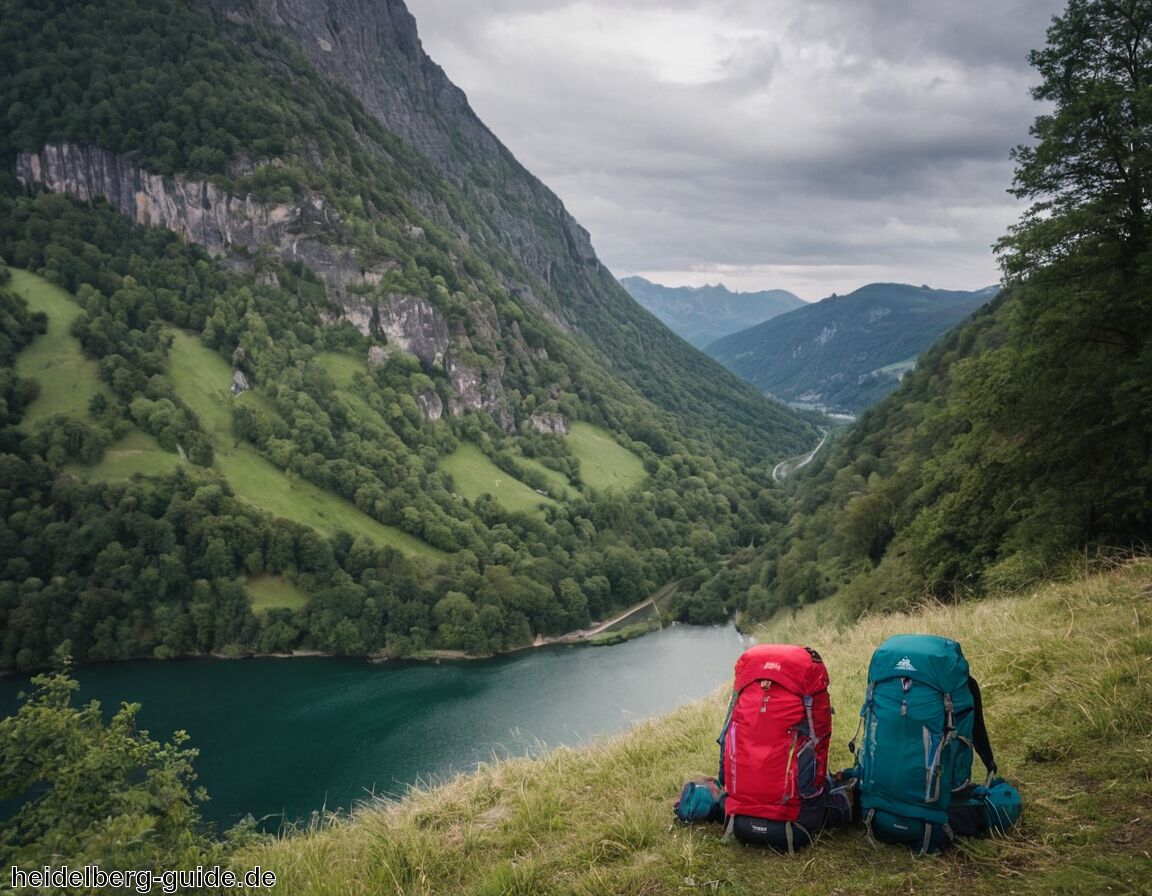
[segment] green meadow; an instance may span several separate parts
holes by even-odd
[[[307,525],[328,536],[342,530],[400,550],[406,553],[434,558],[443,557],[443,552],[398,529],[384,525],[365,514],[348,501],[299,477],[281,470],[248,445],[236,443],[232,432],[231,407],[233,401],[263,401],[259,395],[250,391],[233,398],[230,393],[232,369],[222,357],[206,347],[194,336],[177,331],[171,350],[171,375],[179,395],[198,415],[205,430],[212,436],[215,448],[215,467],[226,477],[238,496],[269,513]]]
[[[626,489],[638,485],[646,475],[642,461],[639,457],[616,442],[606,430],[588,423],[573,422],[568,440],[573,454],[579,459],[581,475],[585,484],[592,488],[600,490],[613,488]]]
[[[48,318],[48,331],[37,338],[19,354],[16,364],[17,375],[37,380],[41,391],[25,413],[24,424],[29,425],[59,414],[84,420],[91,397],[102,389],[97,363],[83,355],[78,341],[70,333],[71,324],[83,310],[65,290],[30,272],[11,268],[10,288],[24,298],[31,310],[45,313]]]
[[[571,486],[566,476],[559,472],[550,468],[533,458],[524,457],[522,454],[518,459],[520,464],[542,475],[548,482],[551,488],[567,497]]]
[[[134,475],[153,476],[164,475],[171,472],[183,463],[177,454],[163,450],[153,436],[134,428],[123,438],[106,449],[101,460],[93,466],[87,467],[71,464],[69,471],[84,478],[93,480],[114,481],[131,479]]]
[[[457,450],[440,460],[440,469],[453,476],[456,492],[472,502],[485,493],[491,494],[509,512],[537,512],[542,504],[554,503],[550,498],[540,495],[524,483],[499,468],[475,445],[462,442]]]
[[[368,372],[366,363],[345,352],[324,352],[317,355],[315,359],[324,369],[340,389],[340,399],[361,419],[379,424],[388,428],[388,424],[379,410],[375,408],[352,387],[355,374]]]
[[[233,440],[232,425],[233,398],[230,391],[234,371],[225,359],[203,345],[196,336],[174,330],[170,358],[170,375],[180,397],[197,415],[204,430],[212,437],[217,453],[231,446]],[[240,398],[249,398],[245,392]]]
[[[367,365],[365,361],[361,360],[346,352],[329,351],[317,354],[315,360],[322,366],[337,385],[346,388],[351,385],[356,374],[361,373],[367,373]]]
[[[307,604],[307,595],[301,590],[281,576],[273,575],[261,575],[248,578],[246,588],[251,599],[253,611],[258,613],[272,609],[301,609]]]
[[[237,443],[232,430],[232,408],[236,402],[257,403],[268,415],[277,416],[276,409],[254,389],[233,398],[230,391],[233,372],[227,361],[191,334],[173,330],[169,372],[180,398],[197,414],[215,449],[215,465],[239,496],[271,514],[305,524],[328,536],[343,530],[416,555],[438,558],[443,553],[401,530],[381,524],[344,499],[276,467],[249,445]],[[23,351],[18,360],[18,373],[38,379],[42,391],[27,413],[26,422],[33,423],[59,413],[83,419],[92,396],[102,389],[97,363],[85,357],[68,328],[82,310],[66,291],[31,273],[13,269],[12,285],[34,309],[49,315],[48,332]],[[552,500],[500,469],[474,445],[462,444],[453,454],[442,459],[441,468],[452,475],[458,492],[471,501],[488,492],[509,512],[537,512]],[[641,459],[614,440],[608,432],[592,424],[575,422],[568,442],[579,462],[584,483],[594,489],[627,488],[637,485],[645,475]],[[118,480],[167,473],[182,462],[177,456],[161,449],[154,437],[135,429],[108,449],[100,462],[91,468],[74,467],[73,472],[90,479]],[[348,390],[356,374],[364,371],[363,363],[346,352],[326,352],[316,356],[357,412],[380,416],[364,399]],[[561,493],[571,488],[564,476],[533,459],[521,458],[520,462],[542,474]]]

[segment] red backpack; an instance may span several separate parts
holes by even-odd
[[[810,648],[792,645],[762,644],[746,650],[736,662],[733,695],[721,737],[721,782],[727,795],[725,806],[729,831],[743,842],[766,844],[782,850],[807,845],[826,821],[827,759],[832,722],[827,670],[819,655]]]

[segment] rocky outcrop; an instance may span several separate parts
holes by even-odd
[[[453,343],[447,322],[437,308],[426,298],[411,295],[389,294],[383,297],[346,296],[342,303],[342,315],[329,319],[333,324],[339,319],[350,321],[362,334],[387,337],[388,342],[417,357],[426,364],[442,366],[445,355]],[[375,349],[379,356],[369,358],[370,366],[378,366],[387,359],[383,349]]]
[[[415,398],[417,404],[425,418],[431,421],[436,421],[442,418],[443,410],[443,403],[439,395],[433,390],[429,389],[418,393]]]
[[[490,413],[498,425],[507,433],[515,430],[515,420],[503,396],[500,366],[484,368],[463,363],[451,358],[447,363],[447,372],[454,393],[449,402],[449,412],[455,417],[467,410],[484,410]]]
[[[569,214],[558,197],[521,166],[471,109],[466,96],[423,51],[415,20],[401,0],[255,0],[199,0],[223,22],[242,27],[258,20],[270,24],[294,40],[315,66],[348,88],[374,117],[400,139],[426,157],[441,174],[473,199],[486,218],[484,232],[469,235],[501,244],[546,282],[551,282],[554,266],[560,261],[580,267],[599,265],[587,231]],[[434,211],[410,196],[422,210],[436,218]],[[523,208],[536,208],[537,214],[525,217]],[[554,245],[565,247],[558,255]]]
[[[249,381],[243,372],[235,369],[231,386],[231,394],[235,396],[250,389]]]
[[[449,328],[441,313],[426,299],[414,296],[398,295],[389,295],[377,306],[375,327],[388,338],[389,342],[416,356],[424,363],[441,366],[451,344]]]
[[[555,412],[538,411],[527,418],[527,426],[539,433],[547,434],[566,435],[570,434],[570,425],[568,419],[562,414]]]
[[[329,296],[342,312],[326,315],[330,323],[346,318],[365,334],[383,335],[392,344],[430,365],[443,366],[455,344],[446,319],[426,297],[392,294],[374,300],[345,290],[349,285],[368,286],[380,283],[383,268],[362,268],[353,251],[320,243],[321,238],[338,233],[340,219],[322,196],[314,195],[297,204],[264,203],[226,193],[210,182],[180,177],[166,177],[146,171],[130,160],[95,147],[64,144],[17,156],[16,178],[28,190],[41,188],[70,194],[86,202],[102,196],[115,208],[140,224],[166,228],[220,256],[239,246],[253,253],[270,251],[284,260],[302,261],[329,286]],[[489,410],[501,427],[510,432],[516,425],[502,393],[499,366],[483,372],[462,362],[449,365],[449,377],[456,393],[448,409],[455,416],[467,410]],[[487,346],[498,338],[500,323],[490,302],[475,310],[473,328]],[[434,391],[416,397],[427,419],[440,419],[444,404]],[[466,337],[455,348],[472,349]],[[383,353],[369,361],[386,362]]]
[[[499,276],[510,295],[562,330],[573,332],[569,312],[545,285],[554,281],[558,269],[599,268],[588,233],[570,216],[559,199],[523,167],[476,116],[463,93],[423,51],[413,18],[401,0],[331,0],[321,5],[307,0],[197,0],[228,34],[274,29],[302,50],[316,68],[349,89],[386,129],[429,161],[420,173],[427,183],[438,175],[457,187],[478,215],[455,221],[454,206],[416,184],[403,197],[439,225],[454,230],[479,251],[509,255],[523,264],[523,275],[503,268]],[[347,319],[363,332],[385,336],[389,343],[446,372],[455,394],[446,402],[428,395],[421,405],[427,415],[486,409],[509,432],[516,426],[501,379],[506,351],[522,373],[548,356],[544,346],[530,346],[484,297],[473,303],[466,320],[449,323],[430,300],[414,295],[380,294],[380,283],[394,261],[365,262],[352,248],[341,217],[323,195],[314,192],[295,202],[263,202],[249,195],[234,195],[211,181],[144,171],[133,159],[90,146],[62,144],[19,155],[15,173],[25,188],[67,192],[89,202],[99,195],[138,223],[166,227],[224,259],[235,269],[252,269],[258,257],[303,263],[325,283],[332,308],[324,317],[330,324]],[[397,152],[398,145],[365,134],[365,148],[386,158]],[[403,233],[413,242],[428,239],[424,229],[412,223]],[[232,174],[251,173],[252,161],[237,160]],[[275,273],[261,268],[258,276],[274,280]],[[475,364],[474,354],[493,360]]]
[[[70,194],[86,202],[103,196],[114,208],[141,224],[166,228],[220,256],[241,247],[253,253],[269,252],[283,260],[303,262],[333,289],[335,299],[342,299],[345,287],[377,284],[388,263],[364,267],[353,250],[330,244],[341,235],[341,219],[322,195],[313,192],[295,204],[267,203],[225,192],[209,181],[178,176],[167,177],[147,171],[128,158],[91,146],[61,144],[43,147],[42,151],[18,153],[15,169],[17,180],[27,190],[41,188]]]

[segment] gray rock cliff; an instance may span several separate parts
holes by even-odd
[[[500,243],[546,282],[550,282],[557,259],[556,245],[564,246],[563,262],[580,267],[599,265],[587,231],[568,213],[560,199],[522,166],[472,111],[465,95],[423,51],[415,20],[401,0],[247,0],[199,0],[224,23],[235,27],[257,22],[268,23],[293,39],[316,67],[347,87],[386,128],[428,158],[442,175],[474,200],[487,217],[485,233],[472,235]],[[525,207],[536,210],[531,218],[523,214]]]
[[[269,252],[285,261],[299,261],[307,265],[341,296],[347,286],[378,283],[383,269],[362,267],[354,252],[326,242],[340,238],[340,218],[321,194],[314,193],[293,204],[259,202],[248,196],[238,196],[222,191],[210,181],[181,177],[166,177],[146,171],[132,160],[96,147],[64,143],[18,154],[14,170],[18,181],[25,189],[44,188],[54,192],[65,192],[87,202],[103,196],[115,209],[141,224],[166,228],[220,256],[235,248]]]
[[[520,263],[522,274],[512,267],[499,267],[498,278],[509,295],[567,333],[578,331],[587,308],[570,309],[553,290],[561,273],[571,296],[573,279],[604,277],[587,233],[568,213],[559,198],[525,170],[472,111],[464,94],[422,50],[413,17],[399,0],[196,0],[227,33],[272,29],[297,46],[318,69],[349,90],[382,125],[430,161],[433,168],[460,191],[477,214],[459,222],[445,204],[417,186],[404,198],[482,253],[502,254]],[[504,391],[505,352],[512,352],[521,372],[548,357],[544,346],[529,346],[488,301],[468,310],[468,320],[449,325],[430,298],[382,293],[378,286],[394,261],[358,259],[340,217],[325,196],[313,192],[292,203],[261,202],[248,195],[232,195],[209,180],[147,172],[132,159],[92,146],[57,144],[19,155],[15,173],[25,187],[67,192],[87,201],[103,195],[113,207],[140,223],[168,228],[225,260],[234,269],[251,269],[260,256],[304,263],[324,282],[332,308],[328,321],[349,320],[363,332],[373,332],[445,371],[456,392],[443,411],[455,414],[470,408],[489,410],[506,430],[516,427]],[[234,160],[236,174],[246,171],[256,160]],[[420,227],[407,232],[412,241],[426,238]],[[379,154],[386,151],[366,139],[366,149]],[[435,402],[427,400],[426,414],[436,414]]]

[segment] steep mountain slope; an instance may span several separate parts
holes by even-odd
[[[916,357],[949,328],[994,297],[998,290],[994,287],[974,292],[936,290],[899,284],[878,283],[867,285],[845,296],[832,296],[716,341],[704,349],[725,366],[764,391],[784,401],[855,415],[891,391],[915,362]]]
[[[509,429],[522,419],[514,392],[526,384],[505,381],[505,353],[538,354],[542,343],[536,326],[584,336],[579,349],[593,357],[567,357],[573,346],[545,345],[566,366],[609,366],[615,375],[730,453],[743,454],[749,445],[772,446],[783,432],[790,443],[807,441],[808,429],[683,348],[636,307],[597,260],[587,236],[555,196],[522,168],[473,114],[463,95],[422,52],[412,18],[401,3],[351,0],[332,6],[270,2],[205,4],[211,18],[194,10],[115,6],[105,15],[35,13],[14,2],[5,43],[12,43],[8,152],[15,152],[19,181],[85,196],[102,195],[137,220],[168,225],[242,265],[254,254],[304,262],[318,275],[346,319],[368,331],[378,306],[385,320],[405,316],[405,297],[432,303],[424,318],[466,314],[466,340],[433,321],[447,337],[425,351],[428,360],[445,353],[457,393],[477,380],[480,401]],[[150,119],[138,109],[139,73],[114,61],[127,48],[159,71],[160,118]],[[417,292],[399,274],[409,258],[465,297],[466,310]],[[64,107],[36,102],[33,72],[77,85]],[[87,41],[63,46],[52,38],[70,28],[84,33]],[[514,317],[532,322],[535,339],[510,332]],[[465,364],[460,355],[474,350],[484,357],[480,364]]]
[[[787,290],[769,290],[747,293],[733,293],[722,285],[695,287],[669,287],[650,282],[641,276],[624,277],[620,282],[634,299],[690,344],[702,348],[721,337],[750,327],[803,305],[803,301]]]
[[[724,571],[719,561],[742,545],[764,542],[778,521],[769,464],[815,441],[814,427],[691,349],[631,300],[596,258],[585,232],[474,116],[462,95],[422,52],[411,17],[400,2],[134,2],[34,4],[5,0],[0,18],[0,160],[0,254],[20,272],[4,301],[24,332],[36,333],[38,309],[51,317],[48,335],[12,344],[1,359],[0,508],[0,665],[42,665],[62,642],[81,660],[212,651],[319,649],[340,653],[500,650],[571,628],[677,580],[686,595]],[[95,386],[64,409],[51,407],[28,350],[96,372]],[[253,604],[271,576],[286,580],[282,605]],[[47,304],[35,273],[64,291]]]

